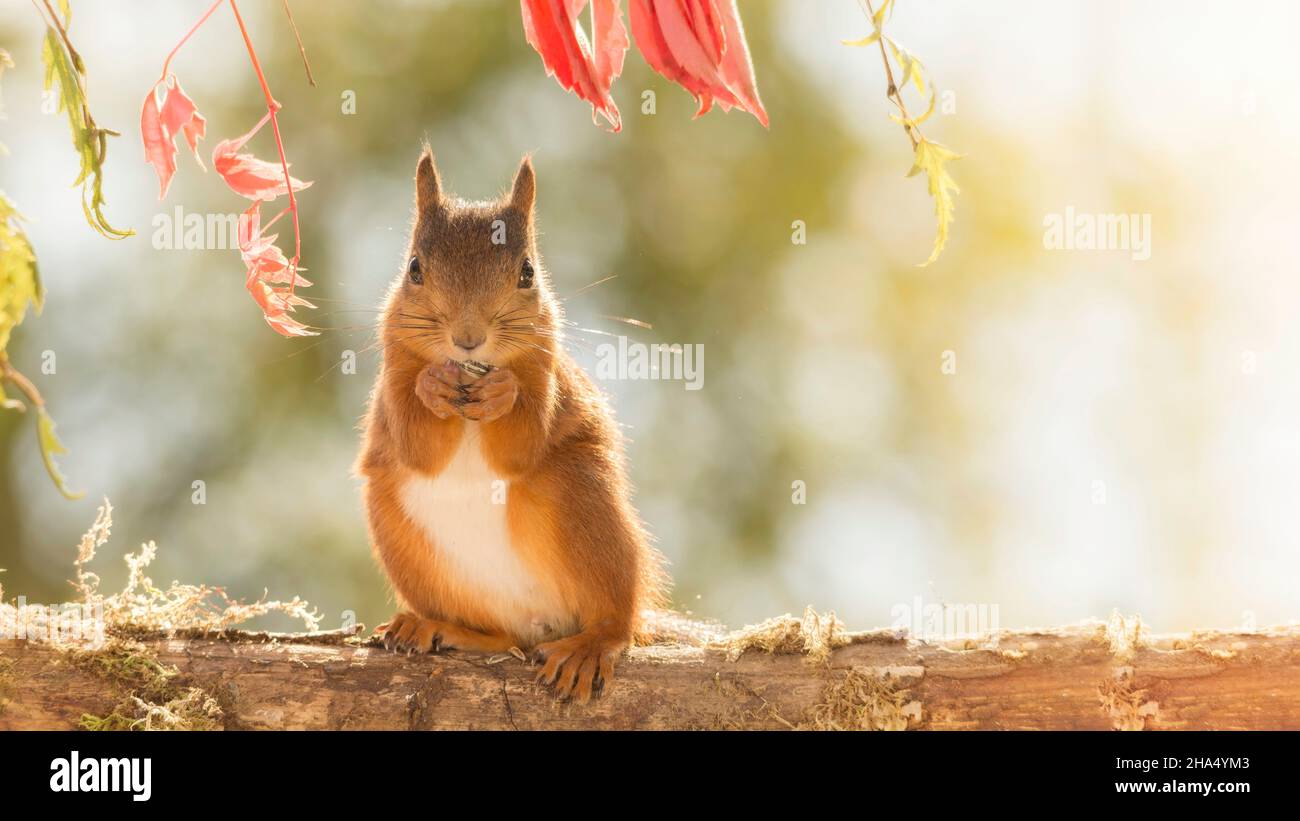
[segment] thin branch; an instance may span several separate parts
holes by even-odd
[[[5,379],[18,387],[27,397],[32,404],[39,409],[45,406],[44,399],[35,385],[23,374],[13,367],[6,354],[0,352],[0,379]]]
[[[81,106],[82,114],[87,126],[87,130],[93,134],[100,130],[96,128],[87,106],[88,95],[83,76],[84,72],[84,62],[79,54],[72,44],[65,28],[48,0],[41,0],[45,10],[48,14],[49,22],[58,34],[67,52],[74,70],[73,75],[76,80],[82,101]],[[117,132],[105,131],[115,136],[120,136]],[[42,11],[38,5],[37,10]]]
[[[84,64],[79,54],[72,45],[68,36],[65,28],[59,20],[58,16],[48,0],[42,0],[45,9],[48,13],[50,21],[53,26],[57,31],[65,46],[69,53],[70,58],[74,66],[79,71],[84,70]]]
[[[888,82],[887,96],[897,106],[904,121],[905,130],[912,144],[914,151],[918,143],[917,137],[921,136],[919,128],[912,123],[902,96],[901,90],[896,84],[891,64],[885,49],[885,37],[883,33],[884,20],[877,31],[878,35],[877,41],[885,68]],[[874,17],[875,13],[870,0],[864,0],[868,16],[871,20],[874,28]]]
[[[164,62],[161,74],[158,81],[161,82],[166,79],[170,63],[176,54],[180,49],[197,30],[226,0],[217,0],[213,4],[191,28],[167,56]]]
[[[302,40],[293,17],[289,4],[289,0],[283,0],[283,6],[294,36],[303,61],[308,81],[313,88],[316,85]]]
[[[228,0],[247,48],[253,68],[264,94],[283,171],[289,203],[288,209],[291,213],[294,231],[295,245],[294,255],[289,262],[290,281],[289,286],[289,294],[292,298],[296,285],[298,265],[301,254],[301,245],[297,204],[276,114],[281,107],[272,95],[249,35],[235,0]]]

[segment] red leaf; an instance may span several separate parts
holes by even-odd
[[[167,139],[162,127],[160,113],[155,91],[151,89],[144,102],[141,119],[141,133],[145,151],[145,160],[153,165],[160,182],[159,200],[164,198],[176,168],[175,159],[176,149],[173,143]]]
[[[764,127],[768,127],[769,119],[758,92],[751,59],[738,10],[733,0],[717,0],[726,45],[721,64],[721,74],[728,87],[741,102],[740,108],[754,115]]]
[[[160,181],[160,200],[164,198],[176,169],[176,152],[175,138],[178,133],[183,133],[200,166],[202,162],[197,152],[197,143],[205,134],[205,119],[198,113],[196,105],[183,91],[174,76],[169,76],[165,81],[155,85],[147,96],[142,109],[141,132],[146,161],[153,165]]]
[[[740,18],[734,0],[630,0],[630,20],[633,34],[643,55],[654,70],[685,88],[698,100],[697,117],[709,111],[715,101],[725,110],[735,107],[753,114],[766,128],[770,122],[758,93]]]
[[[269,112],[251,131],[234,140],[222,140],[214,149],[212,159],[214,167],[233,191],[240,195],[253,200],[268,201],[287,193],[288,189],[285,183],[284,166],[258,159],[250,154],[237,153],[269,119]],[[295,192],[305,189],[313,183],[290,178]]]
[[[614,79],[622,73],[625,55],[630,43],[617,0],[592,0],[592,26],[593,32],[595,77],[599,87],[604,89],[607,95]],[[575,10],[575,18],[581,8]]]
[[[241,256],[246,266],[246,287],[261,309],[268,324],[277,332],[285,336],[309,336],[318,334],[290,316],[297,306],[315,308],[312,303],[296,295],[294,286],[305,287],[312,285],[297,270],[274,243],[277,235],[264,236],[260,220],[261,200],[255,200],[239,219],[238,238]]]
[[[621,130],[621,117],[610,92],[613,80],[620,74],[629,42],[617,0],[592,0],[592,35],[594,50],[577,19],[590,0],[521,0],[521,10],[526,39],[540,55],[549,75],[555,77],[561,86],[592,104],[594,122],[598,113],[608,121],[615,132]]]

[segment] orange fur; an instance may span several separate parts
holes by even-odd
[[[493,203],[465,203],[445,196],[427,148],[417,168],[417,214],[408,257],[417,260],[419,283],[404,270],[390,290],[381,328],[384,358],[371,399],[359,461],[373,550],[393,587],[401,611],[382,630],[393,649],[424,652],[439,646],[484,651],[531,647],[545,662],[539,676],[563,695],[586,701],[597,681],[609,682],[615,658],[641,630],[641,612],[662,605],[667,578],[631,503],[620,434],[602,395],[560,345],[561,312],[537,253],[533,223],[534,177],[530,160],[524,159],[510,193]],[[435,477],[448,467],[470,426],[476,426],[483,462],[509,484],[505,515],[510,547],[537,589],[559,602],[579,632],[540,643],[511,624],[512,603],[485,594],[408,514],[401,495],[411,477]],[[446,360],[466,358],[463,342],[482,339],[471,357],[494,368],[478,380],[463,375]],[[519,287],[525,258],[535,271],[533,287]]]

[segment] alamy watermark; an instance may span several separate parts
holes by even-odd
[[[76,603],[65,603],[48,605],[28,604],[24,596],[19,596],[12,602],[15,609],[13,619],[0,619],[0,639],[13,640],[30,640],[42,643],[87,642],[95,647],[105,642],[105,622],[102,604]]]
[[[686,390],[694,391],[703,388],[703,367],[704,353],[702,344],[631,343],[626,336],[619,336],[617,343],[606,342],[597,346],[595,374],[598,380],[656,380],[684,382]]]
[[[913,598],[912,602],[895,604],[891,609],[891,625],[896,629],[907,629],[912,638],[924,640],[942,640],[989,635],[999,629],[998,605],[978,603],[926,603],[919,594]]]
[[[231,250],[239,248],[239,227],[240,215],[236,213],[210,213],[186,212],[178,204],[171,214],[163,212],[156,214],[151,221],[154,230],[151,239],[154,250]]]
[[[51,775],[49,785],[51,792],[117,792],[130,794],[135,802],[148,801],[151,797],[151,758],[122,757],[114,758],[82,758],[79,750],[72,750],[67,757],[55,757],[50,764]]]
[[[1073,206],[1067,206],[1063,214],[1049,213],[1044,218],[1043,247],[1049,250],[1117,250],[1130,252],[1133,261],[1145,261],[1151,257],[1152,227],[1152,215],[1148,213],[1141,214],[1107,213],[1077,213]]]

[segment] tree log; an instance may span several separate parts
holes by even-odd
[[[238,633],[219,638],[144,638],[139,644],[167,668],[176,668],[173,683],[200,688],[221,705],[216,726],[243,729],[665,729],[704,728],[993,729],[1300,729],[1300,627],[1240,633],[1205,632],[1174,636],[1142,636],[1096,623],[1052,630],[999,632],[994,638],[953,642],[918,642],[892,630],[840,635],[829,654],[770,653],[758,648],[660,645],[633,649],[621,660],[613,686],[588,705],[560,703],[533,681],[537,668],[511,656],[491,658],[459,652],[406,658],[352,638]],[[0,640],[0,729],[73,728],[86,716],[113,713],[129,688],[72,651],[34,642]]]

